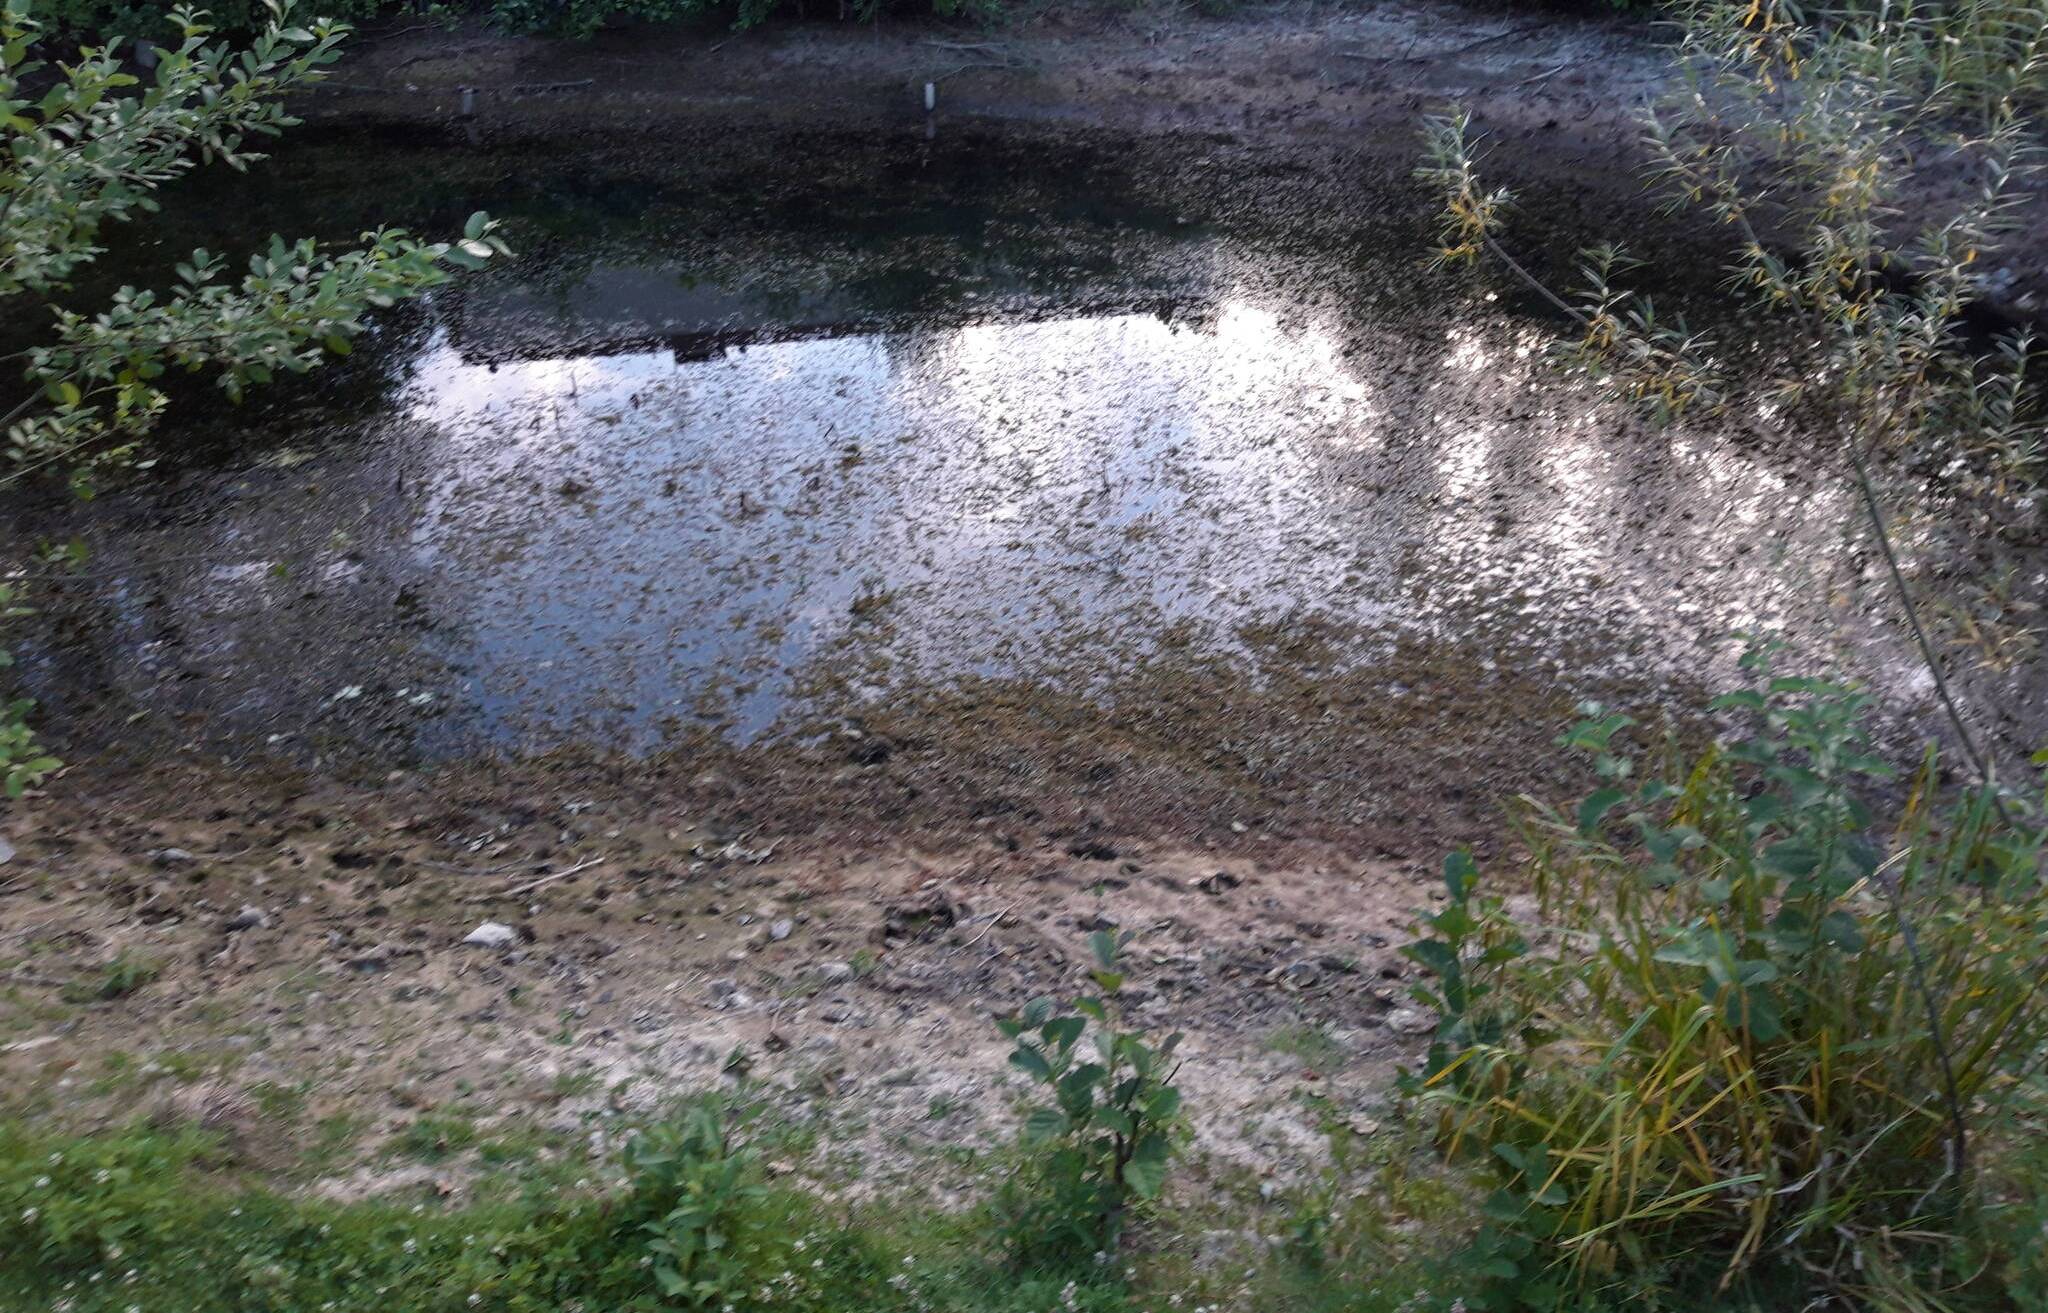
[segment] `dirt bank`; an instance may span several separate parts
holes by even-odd
[[[1490,167],[1502,182],[1541,193],[1544,218],[1585,238],[1618,235],[1635,241],[1658,208],[1643,191],[1636,115],[1667,86],[1671,72],[1656,29],[1637,18],[1584,17],[1422,0],[1395,0],[1366,7],[1295,3],[1255,4],[1221,18],[1183,11],[1061,7],[989,33],[954,25],[815,23],[746,31],[652,27],[612,29],[587,44],[415,28],[363,40],[312,112],[331,121],[459,122],[476,133],[660,133],[662,123],[689,116],[804,122],[899,124],[929,119],[935,132],[964,119],[1069,124],[1143,135],[1173,133],[1286,149],[1332,148],[1405,166],[1414,158],[1420,117],[1454,103],[1467,107],[1492,144]],[[2019,214],[1988,304],[2012,317],[2033,318],[2048,304],[2048,189],[2039,185]],[[1932,153],[1921,169],[1930,214],[1969,187]],[[933,86],[935,111],[924,110],[925,85]]]
[[[1421,866],[1230,829],[1212,846],[1171,846],[1104,829],[1057,839],[990,824],[981,839],[875,851],[731,824],[652,788],[622,793],[586,771],[531,767],[392,779],[378,789],[167,771],[121,788],[83,778],[43,804],[49,824],[0,869],[0,1110],[81,1126],[121,1120],[141,1109],[212,1120],[252,1166],[291,1170],[341,1192],[426,1183],[443,1196],[522,1155],[572,1163],[604,1145],[606,1123],[694,1091],[744,1083],[821,1140],[797,1170],[836,1185],[912,1178],[940,1193],[966,1183],[967,1165],[934,1163],[946,1144],[994,1146],[1013,1120],[1000,1038],[991,1023],[1038,995],[1079,989],[1092,930],[1133,930],[1132,1016],[1189,1034],[1184,1084],[1210,1162],[1271,1177],[1310,1165],[1328,1124],[1366,1121],[1429,1020],[1407,1000],[1401,927],[1430,898]],[[488,924],[502,945],[464,942]]]

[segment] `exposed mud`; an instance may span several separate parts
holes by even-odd
[[[995,123],[1103,128],[1146,136],[1189,134],[1258,150],[1358,152],[1404,172],[1413,164],[1421,116],[1460,104],[1490,142],[1493,176],[1541,199],[1538,209],[1572,232],[1638,240],[1661,223],[1661,203],[1642,186],[1639,112],[1672,85],[1666,30],[1633,14],[1609,16],[1445,0],[1399,0],[1362,6],[1282,1],[1208,17],[1184,8],[1049,4],[991,32],[953,25],[797,23],[735,34],[724,28],[621,27],[584,44],[410,28],[362,47],[315,112],[344,121],[430,122],[459,118],[481,130],[660,134],[677,121],[712,116],[797,126]],[[1986,304],[2010,316],[2031,320],[2048,307],[2048,184],[2034,184],[1999,261]],[[1932,216],[1981,183],[1932,140],[1914,163],[1919,192],[1903,202]],[[925,85],[934,87],[935,113],[924,112]]]
[[[821,1139],[798,1170],[835,1183],[909,1183],[943,1193],[964,1183],[974,1164],[935,1162],[940,1146],[999,1144],[1015,1104],[994,1022],[1035,996],[1083,988],[1089,933],[1111,927],[1137,932],[1127,1004],[1135,1022],[1188,1033],[1183,1085],[1202,1112],[1199,1146],[1218,1166],[1283,1177],[1311,1163],[1328,1123],[1368,1118],[1427,1019],[1409,1000],[1396,945],[1411,907],[1427,904],[1418,866],[1245,834],[1209,849],[1162,846],[1102,827],[1042,838],[1004,818],[974,844],[903,845],[884,858],[708,818],[651,790],[566,796],[602,782],[582,773],[527,771],[398,779],[375,791],[308,782],[301,791],[164,772],[140,798],[85,786],[15,858],[0,889],[0,1067],[8,1112],[86,1126],[147,1110],[211,1119],[233,1134],[247,1162],[312,1173],[339,1192],[420,1182],[458,1191],[512,1135],[550,1160],[603,1150],[606,1123],[696,1091],[743,1084]],[[149,965],[147,982],[116,1000],[90,998],[112,960]],[[164,811],[164,790],[184,786],[210,795],[193,816],[147,824],[118,817]],[[463,944],[486,921],[510,928],[504,948]]]

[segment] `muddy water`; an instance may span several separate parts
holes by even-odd
[[[45,619],[22,655],[54,732],[88,741],[218,743],[238,751],[404,758],[561,745],[653,749],[688,732],[765,742],[883,717],[938,689],[1003,685],[1141,716],[1162,672],[1195,712],[1286,692],[1285,712],[1184,727],[1191,738],[1327,731],[1331,750],[1355,757],[1414,735],[1442,759],[1543,743],[1574,700],[1687,701],[1729,673],[1727,631],[1770,628],[1876,682],[1909,721],[1926,699],[1886,614],[1843,486],[1764,414],[1676,432],[1647,430],[1544,361],[1557,327],[1420,267],[1415,198],[1398,177],[1266,159],[1222,145],[994,136],[950,125],[938,135],[742,139],[738,132],[591,150],[428,137],[310,140],[239,188],[209,180],[173,198],[161,250],[247,247],[272,227],[344,234],[381,216],[443,229],[477,206],[506,216],[517,261],[389,316],[346,365],[239,410],[192,398],[163,476],[80,507],[53,500],[15,507],[16,542],[80,536],[92,551],[86,575],[46,585]],[[1435,717],[1450,701],[1493,708],[1478,720]]]

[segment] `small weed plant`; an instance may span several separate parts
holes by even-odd
[[[1962,1238],[1980,1231],[1984,1173],[1972,1171],[1971,1126],[1993,1124],[2043,1050],[2042,976],[2048,912],[2038,868],[2042,834],[2015,798],[2002,813],[1982,788],[1938,804],[1935,754],[1910,779],[1894,780],[1866,737],[1867,695],[1834,681],[1770,677],[1766,650],[1744,658],[1760,682],[1717,703],[1752,724],[1741,738],[1698,754],[1629,752],[1626,717],[1593,711],[1559,742],[1593,757],[1603,784],[1569,816],[1531,803],[1523,820],[1533,876],[1533,920],[1500,894],[1485,893],[1473,859],[1457,853],[1445,862],[1446,902],[1407,954],[1430,972],[1421,994],[1442,1018],[1425,1065],[1403,1083],[1430,1110],[1447,1156],[1481,1164],[1496,1183],[1474,1261],[1486,1288],[1467,1299],[1474,1308],[1572,1307],[1690,1278],[1712,1287],[1783,1288],[1861,1308],[1929,1309],[1966,1295],[1988,1266]],[[1886,786],[1904,795],[1899,821],[1882,827],[1867,796]]]
[[[638,1197],[651,1203],[657,1215],[643,1222],[653,1274],[664,1295],[690,1309],[727,1307],[740,1293],[756,1258],[747,1245],[746,1217],[764,1196],[752,1150],[731,1144],[721,1112],[707,1103],[692,1110],[683,1120],[651,1128],[629,1144],[624,1157]]]
[[[996,1204],[1008,1252],[1020,1266],[1051,1266],[1079,1255],[1116,1252],[1133,1203],[1155,1199],[1163,1186],[1180,1128],[1181,1093],[1174,1083],[1179,1032],[1157,1042],[1122,1021],[1117,1000],[1126,980],[1119,964],[1133,934],[1103,930],[1091,936],[1092,980],[1101,994],[1076,998],[1064,1012],[1049,997],[1033,1001],[1019,1017],[998,1023],[1004,1035],[1016,1043],[1009,1062],[1032,1078],[1051,1098],[1028,1115],[1022,1136],[1032,1169],[1002,1190]]]
[[[91,977],[68,985],[62,993],[66,1001],[76,1004],[116,1001],[137,992],[153,981],[158,973],[157,965],[147,960],[123,953],[110,960]]]

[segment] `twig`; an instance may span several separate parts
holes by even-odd
[[[502,898],[520,898],[545,886],[604,863],[608,859],[601,856],[510,889],[501,891],[489,891],[472,896],[466,901],[475,902],[489,901]]]
[[[512,95],[539,94],[586,88],[595,85],[595,78],[564,82],[516,84],[506,89]]]
[[[1523,88],[1545,80],[1570,67],[1569,61],[1531,76],[1513,84],[1513,89]]]
[[[485,48],[489,43],[484,42],[421,53],[396,62],[384,71],[394,73],[413,64],[457,57]]]
[[[963,948],[972,947],[988,934],[1006,916],[1016,907],[1014,902],[994,915],[984,929],[962,946]]]
[[[1494,44],[1531,33],[1541,27],[1541,22],[1519,26],[1448,49],[1417,54],[1379,55],[1356,51],[1338,51],[1341,56],[1377,63],[1425,63],[1457,57]]]
[[[524,864],[524,859],[518,859],[482,869],[422,858],[414,858],[416,864],[438,870],[461,875],[483,877],[504,873]]]
[[[362,36],[355,38],[361,43],[368,44],[395,39],[401,36],[423,31],[446,31],[441,24],[427,23],[407,26],[391,31]]]
[[[1991,766],[1979,749],[1961,714],[1920,618],[1895,553],[1882,507],[1877,497],[1860,447],[1853,435],[1844,434],[1853,474],[1892,582],[1938,695],[1965,751],[2005,824],[2013,823],[1996,788]]]
[[[1950,1126],[1950,1151],[1948,1167],[1936,1186],[1952,1177],[1960,1188],[1966,1179],[1968,1160],[1968,1135],[1963,1103],[1933,990],[1928,980],[1915,929],[1905,912],[1895,879],[1889,879],[1881,869],[1876,881],[1890,905],[1907,952],[1909,972],[1915,991],[1921,998],[1938,1064]],[[1902,859],[1909,850],[1904,850],[1892,860]]]

